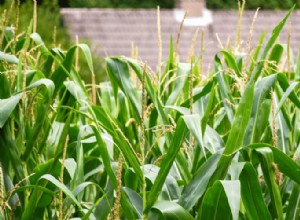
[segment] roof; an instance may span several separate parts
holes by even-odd
[[[133,42],[138,48],[139,58],[147,62],[153,68],[155,68],[158,58],[157,15],[157,11],[141,9],[137,10],[131,9],[120,10],[106,9],[62,9],[61,11],[65,25],[67,26],[73,39],[78,35],[79,39],[86,39],[90,40],[92,48],[96,53],[103,56],[112,55],[121,55],[130,56]],[[203,56],[205,68],[208,68],[208,64],[213,62],[213,57],[221,48],[217,36],[225,47],[228,38],[234,43],[236,38],[236,34],[238,19],[238,12],[233,10],[231,11],[213,11],[213,21],[212,25],[204,27],[190,26],[184,26],[181,32],[180,37],[179,53],[181,61],[186,62],[194,34],[198,28],[200,29],[196,43],[195,50],[195,55],[200,54],[201,29],[205,31],[205,38],[204,43],[205,51]],[[161,32],[163,60],[167,57],[169,49],[170,36],[172,36],[175,43],[180,24],[176,19],[175,10],[160,10],[161,28]],[[253,45],[258,41],[260,35],[267,30],[267,36],[270,36],[270,32],[280,21],[285,15],[287,11],[260,11],[256,20],[254,27],[252,39]],[[291,44],[296,56],[300,41],[300,23],[298,22],[300,18],[300,12],[295,10],[280,37],[280,43],[287,43],[288,27],[291,27]],[[249,34],[251,25],[255,11],[244,11],[241,27],[241,38],[245,49]]]

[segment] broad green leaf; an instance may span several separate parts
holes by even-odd
[[[232,125],[225,147],[224,151],[220,160],[217,167],[216,171],[213,175],[213,178],[209,181],[211,186],[215,180],[224,178],[230,165],[232,159],[237,150],[242,147],[244,137],[246,130],[250,117],[251,112],[254,93],[254,85],[253,81],[249,81],[247,85],[238,107],[236,111]]]
[[[210,113],[211,113],[213,107],[213,103],[215,98],[215,91],[214,86],[213,86],[210,93],[208,102],[207,103],[207,107],[206,105],[205,111],[201,120],[201,124],[202,136],[204,136],[208,122]]]
[[[288,91],[288,90],[290,87],[290,85],[289,80],[288,80],[286,75],[282,73],[278,73],[277,75],[277,79],[279,83],[279,84],[283,91],[288,92],[286,93],[291,101],[299,108],[300,108],[300,102],[299,98],[295,92],[294,93],[293,89],[289,89],[292,91]]]
[[[49,98],[52,98],[54,92],[55,86],[53,82],[51,80],[47,79],[43,79],[39,80],[30,85],[25,89],[29,90],[35,88],[36,88],[42,85],[46,87],[47,89],[47,93],[49,94],[47,94]]]
[[[204,153],[205,153],[205,151],[203,141],[202,133],[201,129],[200,122],[201,121],[199,115],[193,114],[195,115],[187,115],[184,117],[183,118],[187,127],[188,127],[190,133],[192,134]],[[209,151],[213,152],[215,152],[211,150],[213,149],[208,149]]]
[[[4,173],[8,173],[8,168],[13,170],[14,176],[17,180],[17,181],[21,181],[25,178],[25,174],[24,165],[20,157],[21,155],[18,147],[17,144],[14,139],[10,123],[6,123],[0,130],[0,158],[1,166],[3,167],[3,171]]]
[[[285,92],[284,93],[280,100],[280,101],[277,106],[277,108],[276,115],[279,112],[282,106],[286,100],[291,94],[296,87],[300,84],[300,82],[292,82]],[[297,98],[296,100],[298,100]]]
[[[0,99],[2,99],[9,98],[11,93],[10,88],[11,86],[9,81],[6,75],[1,73],[0,71],[0,83],[1,87],[0,92]]]
[[[100,148],[102,160],[107,173],[111,180],[113,185],[116,187],[117,187],[117,180],[111,164],[109,154],[102,137],[100,134],[99,128],[96,126],[91,126],[94,132],[95,136],[97,140],[98,147]]]
[[[141,197],[138,193],[131,189],[127,187],[123,187],[123,189],[125,193],[128,198],[128,199],[133,207],[136,213],[138,214],[139,218],[142,218],[143,212],[143,202]]]
[[[255,86],[254,93],[253,104],[252,109],[251,116],[246,132],[244,142],[246,145],[251,143],[260,141],[261,136],[263,131],[267,125],[268,121],[268,113],[270,113],[270,108],[267,108],[268,103],[264,102],[266,100],[266,96],[271,93],[270,92],[271,88],[274,86],[276,79],[277,75],[271,75],[258,80]],[[265,123],[260,123],[263,121]],[[263,114],[263,118],[261,117]]]
[[[216,54],[215,59],[215,71],[217,74],[217,78],[220,92],[222,99],[223,105],[225,109],[227,116],[231,124],[233,122],[234,116],[234,109],[233,111],[232,106],[230,103],[234,104],[233,100],[229,86],[230,86],[228,82],[226,80],[224,72],[224,69],[218,56]]]
[[[282,173],[290,178],[298,184],[300,185],[300,166],[287,155],[284,152],[277,148],[267,144],[255,144],[247,146],[252,149],[269,148],[273,153],[274,161],[278,166],[279,169]]]
[[[95,210],[94,213],[95,217],[100,220],[107,220],[107,218],[113,206],[114,198],[114,187],[110,180],[108,180],[107,185],[105,189],[105,199],[101,199],[101,202],[97,205]]]
[[[135,114],[135,118],[140,124],[141,114],[141,98],[138,94],[136,88],[135,89],[132,80],[131,82],[129,67],[127,63],[123,62],[119,59],[115,58],[108,58],[106,59],[107,65],[107,69],[110,79],[116,83],[128,97],[132,104]],[[117,91],[115,87],[115,95],[117,98]]]
[[[232,54],[227,51],[223,50],[218,53],[222,54],[224,56],[226,64],[227,64],[227,67],[233,70],[234,70],[234,71],[237,76],[242,77],[242,74],[235,60],[235,59]]]
[[[81,106],[85,106],[88,102],[88,99],[86,95],[77,84],[73,81],[65,81],[64,84],[68,90],[76,99],[81,105]]]
[[[47,174],[43,175],[40,179],[45,179],[49,181],[55,185],[56,187],[63,191],[66,195],[67,196],[77,205],[79,209],[81,209],[81,205],[80,204],[74,196],[72,192],[62,183],[60,182],[55,178],[52,175]]]
[[[291,220],[295,220],[299,219],[300,215],[299,205],[300,201],[300,186],[295,184],[292,191],[290,196],[288,205],[286,210],[286,214],[285,218]]]
[[[207,82],[203,87],[204,88],[195,88],[193,92],[193,101],[195,102],[199,100],[201,98],[210,93],[211,89],[214,88],[215,83],[216,79],[214,77],[213,79]],[[189,108],[190,104],[190,98],[189,98],[183,102],[180,106],[184,107]]]
[[[228,199],[228,201],[231,211],[233,220],[238,220],[239,218],[239,213],[241,198],[241,191],[240,182],[236,180],[232,180],[230,181],[221,181],[223,187],[226,195]]]
[[[268,73],[271,74],[273,74],[277,72],[278,70],[278,66],[281,58],[284,51],[284,45],[280,44],[275,44],[270,53],[270,54],[268,58],[269,62],[268,66],[270,66],[269,70],[268,68]]]
[[[208,189],[205,194],[198,213],[197,219],[199,220],[206,219],[215,220],[220,219],[224,220],[228,219],[233,219],[230,206],[229,204],[229,200],[234,198],[228,198],[225,192],[221,181],[216,181],[213,186]],[[235,193],[241,193],[236,191],[235,191]]]
[[[216,153],[219,149],[224,148],[225,145],[223,140],[220,134],[217,133],[216,130],[215,130],[208,125],[206,125],[206,129],[203,141],[204,143],[204,145],[208,150],[209,148],[211,152]]]
[[[2,53],[4,52],[0,51],[0,61],[4,61],[9,63],[10,64],[17,64],[19,63],[19,59],[15,56],[10,54]]]
[[[22,97],[22,93],[15,95],[10,97],[6,99],[0,99],[0,128],[2,128],[9,117],[13,111],[16,107]]]
[[[211,156],[200,168],[189,183],[184,189],[181,197],[180,198],[178,203],[182,206],[189,211],[190,210],[191,210],[200,199],[205,192],[207,188],[207,186],[212,175],[215,171],[218,162],[221,156],[222,153],[222,149]]]
[[[156,203],[152,208],[152,209],[149,214],[148,218],[146,219],[152,220],[156,219],[175,220],[193,220],[194,218],[182,207],[176,203],[174,202],[164,201],[163,201]],[[151,212],[153,210],[157,211],[155,212]]]
[[[30,37],[39,47],[39,48],[43,54],[48,54],[49,56],[50,52],[46,46],[45,45],[45,44],[38,33],[32,33],[30,36]]]
[[[271,213],[273,218],[282,219],[283,219],[283,210],[281,198],[279,188],[276,182],[275,177],[276,179],[275,173],[276,171],[274,167],[273,153],[272,153],[271,149],[267,148],[260,148],[255,150],[260,154],[259,158],[264,176],[264,178],[270,192],[271,202]]]
[[[145,86],[146,88],[147,94],[151,99],[154,105],[159,117],[161,120],[163,125],[165,126],[169,126],[170,124],[169,118],[162,105],[162,102],[157,93],[157,89],[155,87],[148,74],[146,74]],[[185,160],[182,155],[183,154],[178,154],[178,159],[176,159],[176,164],[182,177],[184,181],[188,181],[191,177],[186,165],[184,162]],[[129,58],[123,58],[122,61],[126,61],[131,67],[137,75],[140,81],[142,81],[144,71],[142,70],[140,65],[134,60]],[[165,136],[167,145],[170,146],[172,141],[172,136],[168,131]]]
[[[180,96],[182,92],[182,90],[190,72],[190,69],[191,65],[189,64],[183,63],[179,63],[178,67],[177,68],[176,79],[174,83],[174,89],[171,94],[170,94],[166,103],[166,105],[174,105]]]
[[[281,32],[285,24],[295,7],[295,4],[288,12],[281,22],[273,29],[272,34],[267,43],[260,57],[260,60],[263,61],[266,59],[269,51],[272,47],[276,41],[276,40]],[[253,74],[251,76],[251,81],[252,79],[255,81],[256,81],[262,72],[263,66],[264,66],[264,62],[259,62],[255,69]]]
[[[167,200],[173,200],[178,199],[178,198],[180,194],[180,190],[175,178],[170,174],[171,172],[171,170],[169,174],[168,174],[162,189],[159,200],[160,199]],[[144,165],[144,174],[146,178],[150,180],[152,184],[154,183],[158,175],[160,168],[152,164],[148,164]]]
[[[88,65],[89,69],[92,75],[94,72],[94,68],[93,64],[92,55],[90,49],[87,44],[77,44],[76,46],[80,48],[82,51],[84,55]]]
[[[267,220],[271,220],[271,217],[264,200],[262,191],[260,187],[260,183],[259,183],[257,174],[254,169],[252,165],[250,163],[246,163],[241,173],[239,178],[241,183],[241,193],[243,204],[245,207],[246,214],[249,219],[254,220],[264,219]]]
[[[290,151],[290,146],[289,148],[290,142],[290,135],[291,131],[289,124],[289,119],[285,117],[284,116],[284,110],[282,106],[281,109],[277,115],[275,115],[276,125],[275,129],[276,131],[276,136],[274,133],[273,136],[277,137],[277,146],[283,151],[288,154]],[[273,100],[273,105],[274,105],[277,110],[278,108],[278,100],[276,96]],[[272,122],[274,119],[272,114],[272,116]]]
[[[70,188],[74,191],[75,187],[83,182],[84,182],[84,157],[83,146],[81,140],[84,137],[82,137],[85,131],[88,127],[87,126],[83,126],[80,130],[80,131],[77,138],[76,149],[76,160],[77,166],[75,167],[76,171],[73,178],[72,179]],[[81,198],[79,198],[79,201],[81,201]],[[83,196],[82,194],[81,197]]]
[[[169,149],[166,155],[161,164],[161,168],[148,196],[147,197],[147,204],[144,210],[145,213],[148,213],[156,201],[160,193],[169,171],[181,147],[188,130],[186,126],[182,117],[181,117],[177,123],[177,125],[173,140],[172,141]]]
[[[138,158],[137,159],[136,154],[133,149],[124,138],[117,130],[114,126],[113,123],[116,125],[119,124],[107,115],[107,114],[101,107],[97,106],[93,106],[90,110],[91,111],[93,120],[98,123],[113,137],[116,144],[118,146],[126,160],[132,167],[137,175],[140,181],[142,181],[142,171],[140,168],[140,162]],[[111,166],[107,163],[109,163],[109,154],[107,150],[103,144],[103,146],[99,145],[100,147],[106,149],[103,149],[103,153],[105,153],[104,159],[106,160],[107,164],[107,166]],[[101,131],[97,131],[97,138],[101,139],[103,139],[99,133]],[[103,141],[103,140],[100,143],[106,144]],[[112,171],[109,171],[112,175]]]

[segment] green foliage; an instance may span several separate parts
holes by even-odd
[[[292,49],[277,43],[277,39],[291,12],[275,27],[263,50],[260,44],[246,55],[226,49],[216,54],[214,60],[214,69],[204,77],[199,66],[200,59],[192,59],[191,63],[183,63],[178,60],[171,41],[169,57],[160,76],[156,75],[140,61],[124,57],[106,57],[106,65],[109,81],[90,85],[83,81],[75,64],[79,52],[85,60],[90,79],[94,71],[93,58],[87,44],[71,45],[67,51],[44,44],[40,35],[32,32],[32,25],[28,26],[26,33],[15,38],[11,28],[1,28],[2,39],[0,52],[0,219],[30,219],[35,216],[40,219],[215,219],[299,219],[300,148],[300,67],[299,53],[296,60],[288,60],[294,68],[287,70],[281,63]]]
[[[161,8],[173,8],[174,6],[174,0],[149,0],[145,1],[135,0],[73,0],[69,2],[69,3],[71,7],[86,7],[90,8],[90,7],[111,8],[156,8],[158,4]]]
[[[71,46],[71,40],[63,23],[57,2],[57,0],[44,0],[42,4],[37,6],[37,32],[39,33],[47,47],[56,47],[60,48],[64,50]],[[20,5],[19,9],[17,9],[17,0],[12,1],[7,1],[0,10],[1,14],[6,10],[6,16],[4,25],[18,28],[17,32],[21,34],[25,33],[33,20],[33,1],[28,0],[21,4]],[[96,80],[99,82],[105,80],[104,62],[103,58],[100,57],[93,54],[93,58],[99,61],[94,63],[94,67],[96,76]],[[88,66],[84,57],[80,54],[78,59],[81,64],[80,69],[80,73],[84,81],[91,84],[91,78],[89,75],[90,73],[86,70]],[[19,17],[18,27],[16,24],[17,13]]]
[[[42,4],[38,5],[37,14],[37,30],[40,34],[44,41],[47,46],[53,46],[52,43],[59,43],[56,46],[67,48],[70,46],[70,38],[68,37],[66,29],[62,25],[62,21],[60,15],[59,8],[56,0],[53,1],[49,0],[44,0]],[[17,32],[19,33],[26,32],[29,25],[32,20],[33,16],[33,1],[27,0],[19,6],[19,10],[17,6],[18,2],[19,1],[15,0],[14,1],[10,0],[11,1],[6,1],[4,5],[0,9],[1,15],[5,9],[7,11],[6,20],[6,25],[16,27],[16,18],[19,17],[18,29]]]
[[[300,8],[300,1],[298,0],[286,0],[282,1],[272,0],[253,0],[249,1],[246,1],[245,8],[246,9],[255,9],[259,8],[264,9],[288,9],[292,7],[294,5],[296,5],[296,8]],[[208,0],[210,1],[206,1],[207,7],[211,9],[233,9],[237,8],[237,6],[236,1],[226,0]]]
[[[156,8],[158,4],[162,8],[173,8],[176,4],[176,0],[149,0],[145,1],[133,0],[73,0],[68,2],[71,7],[86,7],[90,8],[94,7],[105,8]],[[283,1],[271,0],[253,0],[251,1],[246,1],[245,9],[255,9],[259,8],[264,9],[288,9],[295,5],[296,5],[296,8],[300,8],[300,0],[287,0]],[[230,0],[209,0],[205,2],[209,9],[237,9],[237,2]]]

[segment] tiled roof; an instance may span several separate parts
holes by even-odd
[[[123,10],[101,9],[62,9],[61,11],[65,23],[74,40],[76,35],[81,39],[89,39],[95,52],[101,55],[123,55],[130,56],[131,52],[132,42],[138,47],[138,53],[140,58],[147,61],[153,68],[157,64],[158,54],[157,19],[157,14],[156,10],[135,10],[129,9]],[[238,11],[213,11],[213,23],[211,28],[205,27],[205,41],[204,66],[208,67],[208,63],[212,63],[214,54],[220,49],[216,33],[225,47],[228,36],[234,44],[235,41],[238,18]],[[174,10],[160,10],[163,59],[166,58],[169,50],[170,35],[172,35],[175,44],[180,24],[175,20]],[[256,20],[253,32],[252,42],[256,43],[260,35],[266,30],[269,37],[271,31],[285,15],[287,11],[260,11]],[[295,10],[280,37],[280,43],[287,43],[288,27],[290,23],[291,29],[291,44],[296,55],[300,42],[300,12]],[[192,39],[197,27],[193,26],[184,26],[181,32],[180,45],[179,50],[181,61],[185,62],[188,56]],[[255,11],[244,11],[241,28],[241,38],[245,45],[249,36],[249,32]],[[195,49],[195,54],[199,55],[200,51],[201,26],[200,28]]]

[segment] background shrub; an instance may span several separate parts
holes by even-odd
[[[145,1],[133,0],[73,0],[69,2],[69,6],[74,7],[87,7],[120,8],[155,8],[158,4],[162,8],[171,8],[175,7],[176,0],[149,0]],[[248,9],[254,9],[258,8],[265,9],[290,9],[295,3],[298,9],[300,6],[300,0],[287,0],[283,1],[271,0],[253,0],[251,1],[247,1],[245,8]],[[237,1],[227,0],[207,0],[207,7],[211,9],[233,9],[237,8]],[[65,2],[64,0],[59,2]]]
[[[297,8],[299,8],[300,6],[300,1],[298,0],[287,0],[283,1],[271,0],[252,0],[250,1],[246,1],[245,9],[255,9],[259,7],[259,8],[264,9],[287,9],[291,8],[295,3]],[[236,9],[237,5],[236,1],[226,0],[208,0],[207,3],[207,7],[211,9]]]

